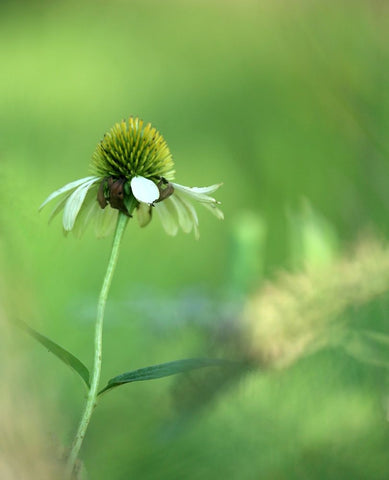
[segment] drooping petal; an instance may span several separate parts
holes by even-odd
[[[221,184],[215,185],[208,187],[189,187],[178,184],[172,183],[173,187],[182,194],[203,203],[218,203],[215,198],[214,198],[206,194],[213,192],[218,188],[219,188]]]
[[[72,192],[68,192],[56,205],[50,214],[49,219],[49,225],[55,217],[63,210],[66,203]]]
[[[136,210],[138,222],[140,226],[142,228],[146,226],[150,223],[152,216],[152,207],[149,205],[145,203],[140,203]]]
[[[182,200],[179,196],[175,195],[170,196],[170,200],[173,204],[176,210],[178,218],[178,222],[180,226],[185,233],[189,233],[192,229],[193,225],[193,218],[191,213],[188,209],[186,204]]]
[[[209,194],[214,193],[221,185],[222,187],[222,183],[216,184],[210,186],[204,187],[189,187],[178,184],[172,183],[173,186],[185,191],[188,191],[193,193],[204,194],[208,195]]]
[[[197,213],[193,205],[183,197],[181,195],[180,197],[178,193],[175,193],[175,198],[179,197],[180,201],[185,205],[192,218],[193,223],[193,227],[196,239],[199,239],[199,227],[198,229],[199,222],[198,218]]]
[[[196,239],[199,239],[198,218],[195,207],[191,204],[195,201],[201,204],[209,210],[219,219],[223,219],[224,217],[223,213],[217,206],[221,203],[207,194],[212,193],[218,189],[223,184],[217,184],[207,187],[188,187],[180,184],[172,183],[175,192],[167,199],[157,203],[155,208],[159,208],[159,204],[164,204],[168,207],[170,203],[174,208],[175,212],[170,209],[171,216],[173,217],[185,233],[187,233],[194,229]],[[158,213],[163,213],[162,210]],[[174,212],[176,216],[174,217]]]
[[[160,194],[157,185],[152,181],[141,176],[137,176],[131,179],[131,186],[132,192],[135,198],[140,202],[151,204],[158,199]]]
[[[97,177],[91,177],[90,180],[82,184],[71,194],[66,202],[64,209],[63,222],[63,226],[66,232],[72,230],[78,214],[81,208],[89,189],[96,181]]]
[[[222,211],[218,208],[217,208],[215,204],[203,203],[202,205],[206,208],[214,215],[219,219],[222,220],[224,219],[224,215]]]
[[[173,236],[177,234],[178,228],[178,224],[177,213],[175,208],[171,201],[171,196],[165,200],[155,205],[155,209],[161,221],[163,227],[166,233]]]
[[[64,193],[77,188],[78,187],[83,184],[93,180],[96,181],[100,178],[96,176],[89,176],[69,183],[57,190],[50,194],[46,199],[41,205],[38,210],[40,210],[48,203],[53,199]]]
[[[95,233],[98,238],[104,237],[110,234],[114,230],[117,220],[119,210],[113,209],[109,206],[104,209],[99,208],[95,213],[94,211],[95,225]]]
[[[85,232],[89,224],[95,220],[99,214],[100,207],[96,201],[89,204],[85,210],[80,212],[77,218],[74,226],[72,230],[76,238],[80,238]]]
[[[87,227],[101,208],[97,200],[97,191],[100,185],[94,184],[89,190],[82,205],[72,230],[72,231],[78,239],[83,235]]]

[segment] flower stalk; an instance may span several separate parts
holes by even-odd
[[[91,419],[98,395],[102,361],[102,338],[104,314],[108,295],[114,272],[118,259],[120,246],[129,218],[126,214],[119,212],[118,218],[109,261],[98,301],[96,322],[95,327],[94,354],[94,362],[91,374],[91,383],[84,411],[75,437],[72,446],[68,460],[67,467],[67,476],[70,480],[73,474],[81,446]]]

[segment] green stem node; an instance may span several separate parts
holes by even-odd
[[[74,439],[67,463],[67,478],[71,479],[73,475],[79,452],[95,407],[98,393],[101,370],[102,358],[102,338],[104,314],[109,290],[118,258],[120,245],[129,217],[121,212],[119,212],[118,219],[112,245],[111,254],[98,301],[96,322],[95,327],[94,360],[93,369],[91,373],[91,383],[84,411],[78,429],[77,433]]]

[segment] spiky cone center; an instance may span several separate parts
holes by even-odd
[[[92,168],[95,174],[104,178],[123,178],[129,181],[135,177],[140,176],[148,179],[157,180],[162,177],[170,181],[174,179],[174,165],[170,151],[166,142],[161,134],[149,123],[145,125],[143,121],[138,118],[129,117],[128,121],[124,120],[116,124],[106,133],[94,152],[92,159]]]

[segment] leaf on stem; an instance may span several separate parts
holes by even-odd
[[[209,359],[195,358],[193,359],[184,359],[146,367],[124,373],[114,377],[108,381],[107,385],[99,392],[99,395],[111,389],[121,385],[137,381],[151,380],[187,372],[193,370],[207,367],[222,366],[229,365],[231,362],[219,359]]]
[[[18,327],[19,326],[31,336],[45,347],[58,358],[67,365],[73,370],[80,375],[83,380],[89,389],[90,385],[89,380],[90,376],[88,368],[76,357],[72,354],[48,338],[38,332],[22,321],[20,319],[17,323]]]

